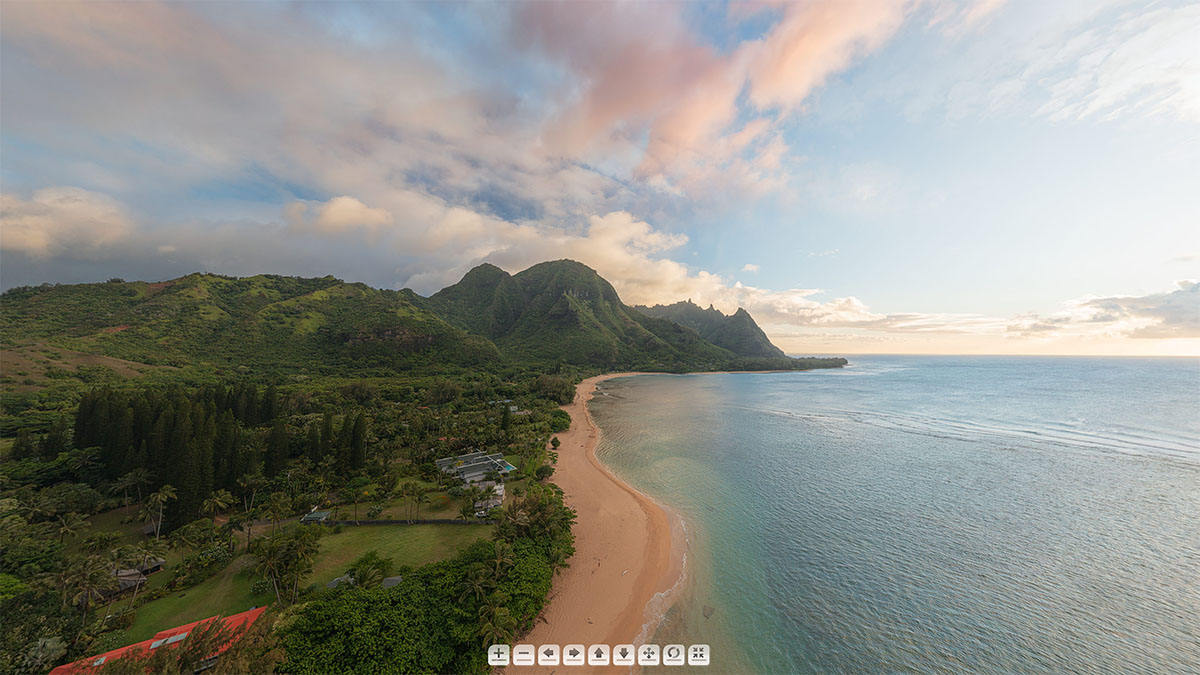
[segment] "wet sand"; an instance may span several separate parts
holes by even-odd
[[[598,382],[635,373],[620,373],[588,378],[578,385],[573,403],[562,407],[572,416],[569,430],[558,435],[561,443],[555,472],[551,480],[564,489],[566,503],[577,511],[575,553],[566,568],[555,578],[549,601],[540,621],[528,635],[518,641],[522,644],[609,644],[636,644],[645,624],[647,604],[658,594],[669,591],[681,577],[683,566],[683,542],[673,540],[674,516],[654,501],[618,479],[601,464],[594,453],[601,434],[586,408]],[[509,671],[554,670],[510,667]]]

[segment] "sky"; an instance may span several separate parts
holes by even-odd
[[[171,278],[194,272],[326,276],[431,294],[485,261],[514,273],[543,260],[572,258],[599,271],[630,305],[690,300],[728,312],[745,306],[779,347],[792,354],[923,353],[1200,355],[1200,3],[1121,0],[817,0],[792,2],[200,3],[9,2],[0,3],[0,285]]]

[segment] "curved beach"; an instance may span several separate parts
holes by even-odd
[[[578,385],[573,403],[562,407],[572,416],[571,428],[558,435],[561,443],[553,481],[563,488],[567,504],[577,511],[575,554],[568,567],[555,580],[548,605],[541,620],[521,642],[536,644],[610,644],[634,643],[643,629],[647,604],[658,594],[670,591],[683,573],[683,546],[673,542],[672,515],[657,503],[614,476],[594,455],[601,434],[586,406],[600,381],[637,373],[619,373],[588,378]]]

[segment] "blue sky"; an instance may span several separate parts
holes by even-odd
[[[434,292],[485,260],[515,272],[540,260],[572,256],[598,269],[631,304],[691,299],[729,311],[743,305],[791,353],[902,352],[1200,354],[1200,191],[1194,188],[1200,157],[1200,6],[1181,2],[964,0],[814,0],[789,3],[226,4],[9,3],[0,32],[0,283],[17,284],[173,277],[194,271],[334,275],[379,286]]]

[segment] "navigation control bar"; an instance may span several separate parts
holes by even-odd
[[[570,667],[586,666],[634,666],[709,666],[711,661],[710,645],[704,644],[683,645],[677,644],[663,646],[652,644],[622,644],[611,647],[604,644],[568,644],[563,647],[553,644],[538,645],[524,644],[515,645],[495,644],[487,648],[488,665],[497,667],[518,666],[562,666]]]

